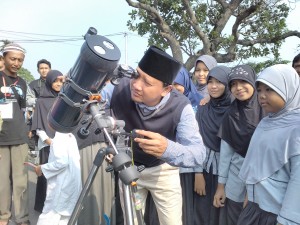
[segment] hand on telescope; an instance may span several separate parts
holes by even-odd
[[[163,136],[158,133],[142,130],[137,130],[135,131],[139,136],[143,136],[145,138],[138,137],[133,140],[138,143],[139,143],[139,145],[143,150],[145,153],[158,157],[162,156],[166,149],[168,144],[167,139]]]

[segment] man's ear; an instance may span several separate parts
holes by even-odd
[[[168,93],[172,91],[173,86],[171,85],[167,85],[169,86],[164,87],[164,89],[162,93],[162,97],[166,96]]]

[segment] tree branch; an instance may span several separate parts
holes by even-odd
[[[202,41],[203,43],[203,51],[208,53],[209,55],[210,49],[211,44],[209,39],[207,35],[201,30],[195,15],[193,10],[192,9],[190,5],[190,1],[188,0],[182,0],[184,7],[186,10],[190,18],[190,20],[188,21],[194,29],[196,33]]]
[[[277,35],[276,37],[266,38],[259,39],[253,40],[239,40],[238,39],[237,44],[245,46],[252,46],[256,44],[269,43],[274,43],[285,39],[289,37],[295,36],[299,38],[300,38],[300,32],[298,31],[289,31],[281,35]]]
[[[220,0],[217,0],[217,2],[221,4],[224,10],[224,12],[217,22],[216,23],[212,31],[213,32],[217,34],[219,34],[219,36],[215,38],[214,43],[215,46],[217,46],[222,42],[222,38],[220,38],[221,34],[224,29],[230,18],[233,14],[233,12],[237,9],[241,2],[241,0],[237,0],[233,1],[229,4],[224,1]]]
[[[156,24],[159,30],[161,31],[160,34],[165,38],[169,45],[171,49],[174,58],[181,62],[183,62],[183,57],[181,53],[180,46],[180,44],[177,39],[173,33],[173,32],[169,26],[165,21],[160,15],[157,9],[154,8],[149,5],[137,2],[134,2],[130,0],[126,0],[126,1],[130,7],[131,6],[135,8],[142,9],[148,12],[151,16],[151,21]]]
[[[258,10],[262,3],[262,1],[257,1],[259,2],[255,5],[253,5],[248,8],[239,14],[236,18],[236,20],[232,28],[232,35],[234,39],[228,49],[228,53],[233,54],[234,54],[237,42],[238,42],[239,35],[238,32],[238,28],[241,23],[245,19],[257,10]]]

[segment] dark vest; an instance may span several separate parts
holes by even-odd
[[[141,129],[158,133],[164,136],[169,140],[176,141],[176,131],[178,123],[179,123],[183,108],[188,104],[189,104],[189,100],[185,96],[181,94],[176,91],[172,91],[170,97],[165,105],[156,113],[151,117],[144,117],[139,114],[136,104],[131,100],[130,83],[130,79],[123,78],[118,86],[115,87],[113,93],[111,101],[111,108],[116,119],[125,121],[125,131],[130,132],[134,129]],[[153,156],[146,153],[133,141],[133,158],[136,165],[145,165],[146,167],[150,167],[157,166],[165,162]]]

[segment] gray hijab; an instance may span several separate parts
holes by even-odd
[[[300,142],[300,80],[298,74],[291,66],[279,64],[267,68],[260,73],[256,81],[256,82],[262,82],[270,87],[284,99],[285,105],[279,112],[270,114],[261,120],[254,133],[251,140],[245,160],[239,174],[240,178],[248,184],[255,184],[269,177],[285,165],[292,156],[300,155],[300,150],[299,146]]]
[[[199,56],[195,62],[194,67],[196,68],[198,62],[200,61],[204,63],[208,69],[209,71],[213,68],[217,66],[217,62],[215,58],[213,56],[207,55],[201,55],[200,58]],[[199,93],[204,97],[208,96],[207,85],[201,85],[196,82],[196,87]]]
[[[217,66],[217,62],[215,58],[213,56],[207,55],[200,55],[202,56],[198,57],[196,61],[195,60],[195,64],[194,66],[195,68],[197,64],[200,60],[201,61],[205,64],[208,69],[209,70],[210,70],[215,67]]]

